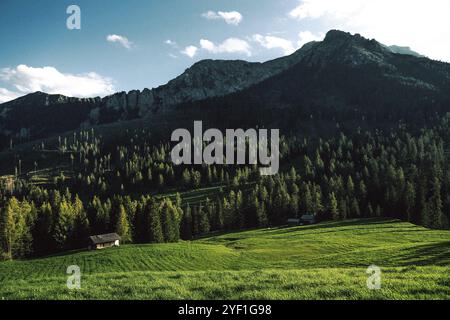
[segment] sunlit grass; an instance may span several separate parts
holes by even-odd
[[[130,245],[103,251],[77,252],[35,260],[6,262],[0,263],[0,298],[9,299],[450,299],[450,232],[426,229],[404,222],[372,219],[325,223],[320,225],[292,228],[263,229],[219,235],[190,242],[150,245]],[[69,291],[66,286],[67,277],[66,270],[69,265],[79,265],[82,272],[82,288],[78,291]],[[382,269],[382,290],[367,289],[367,267],[374,264]]]

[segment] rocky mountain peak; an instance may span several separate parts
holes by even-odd
[[[386,58],[393,53],[390,50],[375,40],[370,40],[365,38],[358,34],[353,35],[349,33],[337,30],[330,30],[327,34],[324,40],[316,45],[311,51],[310,60],[310,64],[315,65],[323,65],[331,63],[337,63],[347,65],[356,66],[374,63],[381,66],[386,64]]]
[[[380,75],[386,75],[400,83],[417,88],[433,88],[437,86],[428,75],[429,65],[434,66],[429,59],[413,59],[396,54],[399,53],[412,55],[409,48],[401,47],[388,47],[374,40],[367,39],[358,34],[354,35],[337,30],[330,30],[322,42],[310,42],[291,55],[262,63],[237,60],[203,60],[194,64],[179,76],[158,88],[121,92],[102,98],[72,98],[61,95],[53,95],[37,92],[0,105],[0,136],[25,136],[20,132],[26,132],[28,138],[39,137],[64,130],[139,118],[152,117],[155,113],[168,111],[181,104],[199,101],[214,97],[226,96],[232,93],[248,89],[272,78],[289,79],[280,84],[279,90],[273,90],[278,94],[270,95],[267,99],[276,100],[279,92],[292,86],[296,87],[309,72],[316,75],[324,71],[324,80],[329,81],[335,70],[343,70],[347,73],[367,72],[369,65],[371,70],[378,70]],[[54,118],[59,114],[58,126],[46,124],[50,114]],[[438,65],[438,70],[445,69],[442,73],[447,77],[450,72],[448,65]],[[409,72],[413,69],[423,73],[423,77]],[[397,62],[412,63],[407,69]],[[290,97],[294,91],[285,94]]]
[[[339,30],[334,29],[329,31],[328,31],[325,37],[324,41],[328,42],[331,41],[335,41],[350,40],[361,37],[359,34],[353,35],[350,33]]]

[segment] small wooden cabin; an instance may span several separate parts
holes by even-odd
[[[301,219],[296,218],[292,218],[287,220],[287,225],[292,227],[296,226],[300,226],[302,223],[301,224]]]
[[[119,235],[115,233],[109,233],[111,234],[98,235],[90,236],[89,239],[89,250],[99,250],[101,249],[120,246],[120,241],[121,239]]]
[[[304,215],[303,214],[300,220],[301,220],[302,225],[309,225],[317,223],[317,221],[315,215],[307,214]]]

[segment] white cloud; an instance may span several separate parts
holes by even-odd
[[[334,0],[302,0],[300,4],[288,14],[292,17],[300,20],[305,19],[316,19],[327,15],[331,15],[335,17],[344,18],[344,19],[357,12],[363,8],[365,0],[342,0],[338,1]]]
[[[130,41],[129,41],[127,37],[119,35],[113,34],[112,35],[108,35],[106,39],[107,39],[108,42],[117,43],[118,43],[128,50],[132,49],[133,45],[134,44]]]
[[[166,44],[175,48],[179,47],[178,46],[176,42],[172,40],[169,39],[165,41],[165,45]]]
[[[101,76],[96,73],[92,72],[74,75],[75,74],[62,73],[53,67],[48,67],[36,68],[25,65],[20,65],[15,68],[5,68],[0,71],[0,79],[16,89],[19,95],[22,95],[38,91],[45,92],[51,94],[59,94],[76,97],[88,97],[103,96],[111,94],[115,92],[115,90],[112,79]],[[6,91],[1,94],[6,95]]]
[[[248,56],[252,55],[250,46],[248,42],[244,40],[236,38],[228,38],[222,43],[217,45],[211,41],[206,39],[201,39],[200,44],[201,48],[211,53],[217,54],[226,53],[237,53],[244,54]]]
[[[314,41],[321,41],[324,39],[325,35],[325,34],[321,32],[317,34],[313,34],[312,32],[308,31],[303,31],[299,33],[299,39],[297,43],[298,49],[307,43]]]
[[[0,88],[0,104],[3,103],[13,100],[19,97],[20,95],[19,93],[10,91],[10,90],[4,88]]]
[[[301,31],[298,36],[298,40],[294,41],[287,39],[275,36],[269,34],[265,36],[258,34],[252,35],[251,39],[256,42],[263,47],[267,49],[280,49],[284,55],[288,55],[293,53],[300,48],[305,44],[312,41],[321,41],[325,37],[325,33],[319,33],[315,34],[309,31]]]
[[[409,46],[416,51],[432,58],[450,61],[450,35],[450,24],[447,19],[450,11],[450,0],[429,0],[425,2],[421,0],[339,0],[301,0],[298,6],[289,13],[290,17],[303,21],[312,21],[321,25],[328,29],[339,29],[354,33],[359,33],[366,37],[375,39],[388,45],[398,45]]]
[[[226,12],[220,11],[216,12],[212,11],[204,12],[201,16],[209,20],[224,20],[227,24],[236,26],[240,24],[242,22],[243,18],[242,14],[236,11]]]
[[[192,58],[197,54],[198,50],[199,49],[195,46],[191,46],[193,45],[186,47],[181,53],[191,58]]]
[[[258,43],[263,47],[267,49],[281,49],[284,54],[287,55],[292,54],[295,50],[294,44],[289,40],[280,37],[268,35],[264,36],[259,34],[255,34],[252,38],[254,41]]]

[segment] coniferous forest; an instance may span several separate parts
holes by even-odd
[[[299,217],[304,214],[314,214],[319,221],[377,217],[395,218],[432,228],[448,228],[450,207],[450,172],[448,147],[450,142],[450,114],[430,120],[434,125],[418,130],[411,130],[404,122],[383,130],[358,128],[352,131],[343,129],[337,123],[332,133],[322,138],[290,134],[282,137],[280,146],[281,160],[280,175],[261,177],[257,166],[176,166],[171,162],[170,154],[173,144],[166,142],[154,142],[151,131],[144,128],[124,130],[123,134],[109,141],[93,129],[78,131],[66,136],[33,144],[33,153],[53,163],[52,175],[47,168],[40,169],[39,161],[27,157],[28,153],[14,152],[13,174],[2,179],[1,191],[0,232],[1,254],[3,259],[15,259],[46,255],[85,247],[89,235],[117,232],[125,243],[158,243],[190,240],[209,233],[286,225],[287,219]]]

